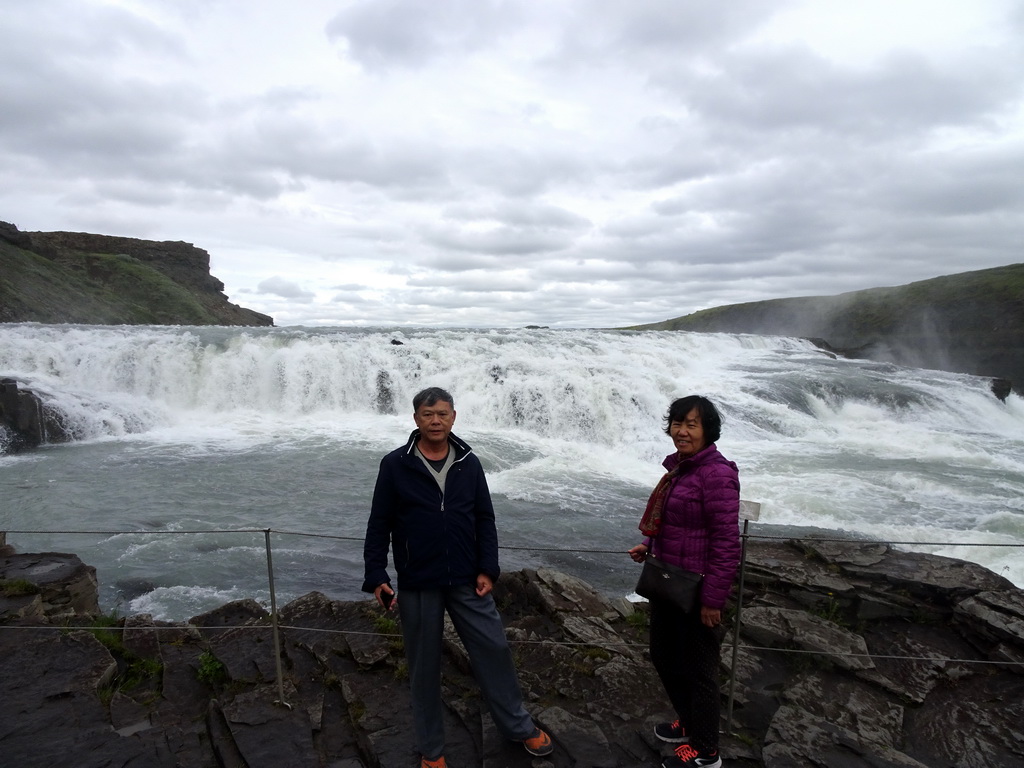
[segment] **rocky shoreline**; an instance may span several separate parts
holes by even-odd
[[[95,570],[70,553],[18,554],[0,535],[0,653],[5,691],[0,708],[0,764],[15,766],[211,766],[362,768],[410,768],[418,763],[412,747],[404,664],[397,624],[369,602],[339,602],[314,591],[279,609],[280,653],[275,655],[273,617],[253,600],[238,601],[180,623],[159,622],[146,615],[110,618],[99,613]],[[732,722],[722,721],[725,764],[734,768],[961,766],[967,768],[1023,766],[1024,755],[1024,594],[1003,578],[973,563],[897,550],[883,543],[750,539],[744,584]],[[481,704],[460,644],[448,627],[444,680],[449,765],[458,766],[558,768],[629,768],[658,765],[664,747],[652,737],[651,727],[670,710],[646,654],[646,605],[606,597],[571,575],[542,568],[505,574],[495,587],[531,712],[556,740],[555,754],[539,760],[499,737]],[[723,702],[728,691],[733,636],[729,629],[723,654]]]

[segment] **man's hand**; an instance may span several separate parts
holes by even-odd
[[[718,626],[721,622],[721,611],[718,609],[714,609],[703,606],[701,608],[701,621],[704,625],[712,628]]]
[[[374,594],[378,604],[387,610],[393,610],[397,604],[397,599],[394,591],[388,583],[383,583],[375,589]]]
[[[493,580],[487,575],[482,573],[478,575],[476,582],[476,594],[481,597],[485,596],[491,592],[493,588]]]

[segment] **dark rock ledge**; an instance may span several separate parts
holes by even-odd
[[[19,554],[0,548],[0,664],[4,692],[0,700],[0,764],[7,766],[114,766],[410,768],[418,764],[412,750],[405,669],[398,638],[370,602],[338,602],[314,591],[280,610],[283,683],[278,685],[268,611],[251,600],[235,602],[182,623],[165,623],[142,614],[103,623],[97,612],[95,570],[68,553]],[[723,740],[724,761],[732,768],[1024,767],[1024,596],[1007,581],[980,566],[941,557],[894,551],[886,545],[753,541],[749,548],[733,722]],[[573,576],[541,568],[504,575],[496,588],[531,711],[557,740],[551,757],[537,760],[498,736],[480,701],[459,643],[449,631],[444,676],[449,766],[637,768],[658,765],[661,749],[650,728],[670,710],[645,653],[645,607],[606,598]],[[732,657],[730,631],[723,657],[723,681]]]
[[[17,452],[29,448],[36,448],[45,443],[58,443],[70,441],[73,436],[65,426],[63,414],[51,406],[44,396],[13,378],[0,376],[0,455]]]

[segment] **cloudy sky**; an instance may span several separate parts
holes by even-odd
[[[207,250],[231,300],[274,316],[276,324],[608,327],[662,320],[717,305],[788,296],[825,295],[1024,261],[1024,5],[1014,0],[728,0],[300,0],[36,0],[4,4],[0,53],[0,217],[24,230],[70,230],[192,243]]]

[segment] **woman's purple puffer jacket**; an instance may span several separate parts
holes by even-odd
[[[739,481],[737,466],[719,453],[712,443],[693,456],[683,460],[679,475],[670,489],[666,500],[660,533],[649,545],[653,555],[682,568],[704,574],[701,603],[708,608],[722,609],[727,601],[735,578],[740,556],[739,517]],[[680,463],[678,454],[673,452],[662,463],[668,471]]]

